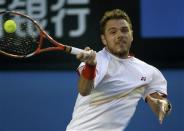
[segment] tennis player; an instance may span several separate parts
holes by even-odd
[[[161,124],[165,116],[171,110],[171,106],[167,99],[167,81],[158,69],[134,57],[129,55],[129,51],[133,40],[133,33],[131,21],[128,15],[122,10],[116,9],[105,12],[105,13],[100,22],[101,28],[101,39],[104,46],[102,50],[97,53],[89,48],[86,48],[86,50],[90,50],[91,54],[87,56],[82,53],[76,57],[82,62],[78,68],[78,70],[80,77],[78,84],[79,95],[76,101],[72,118],[66,130],[71,131],[122,131],[126,128],[136,109],[139,100],[142,98],[148,103],[153,111],[158,117]]]

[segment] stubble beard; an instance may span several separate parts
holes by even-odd
[[[121,48],[123,49],[113,49],[113,46],[112,48],[107,45],[106,48],[110,53],[120,58],[127,58],[129,53],[129,49]]]

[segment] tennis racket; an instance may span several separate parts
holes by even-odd
[[[90,54],[90,51],[86,51],[81,49],[66,45],[58,42],[51,37],[38,23],[38,22],[33,19],[29,16],[21,13],[20,12],[10,11],[2,11],[0,14],[1,23],[0,24],[0,53],[4,54],[4,55],[16,58],[25,58],[33,56],[43,52],[57,50],[63,51],[71,54],[76,55],[82,52],[87,56]],[[17,28],[15,32],[11,33],[7,33],[5,30],[3,26],[6,20],[14,20],[16,23]],[[50,45],[45,47],[43,42],[46,38],[49,41]]]

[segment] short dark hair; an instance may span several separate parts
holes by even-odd
[[[100,21],[100,33],[103,34],[104,34],[105,30],[105,27],[108,20],[115,19],[123,19],[127,21],[129,24],[131,30],[132,28],[132,23],[129,16],[128,16],[126,12],[120,9],[112,9],[114,10],[106,11],[104,15]]]

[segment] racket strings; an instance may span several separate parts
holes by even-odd
[[[0,50],[10,54],[17,55],[27,55],[33,52],[37,49],[37,45],[36,47],[33,43],[32,45],[33,42],[32,38],[23,38],[19,37],[14,34],[9,34],[4,37],[0,38]]]
[[[0,51],[4,52],[7,54],[19,56],[25,56],[35,52],[36,50],[39,46],[39,37],[40,39],[39,32],[40,32],[35,26],[32,21],[27,18],[24,18],[26,17],[15,14],[5,14],[5,15],[1,17],[3,18],[1,23],[0,26],[0,32],[2,32],[0,36]],[[13,19],[16,23],[17,24],[17,28],[15,32],[13,33],[8,33],[4,30],[3,25],[4,22],[9,19]]]

